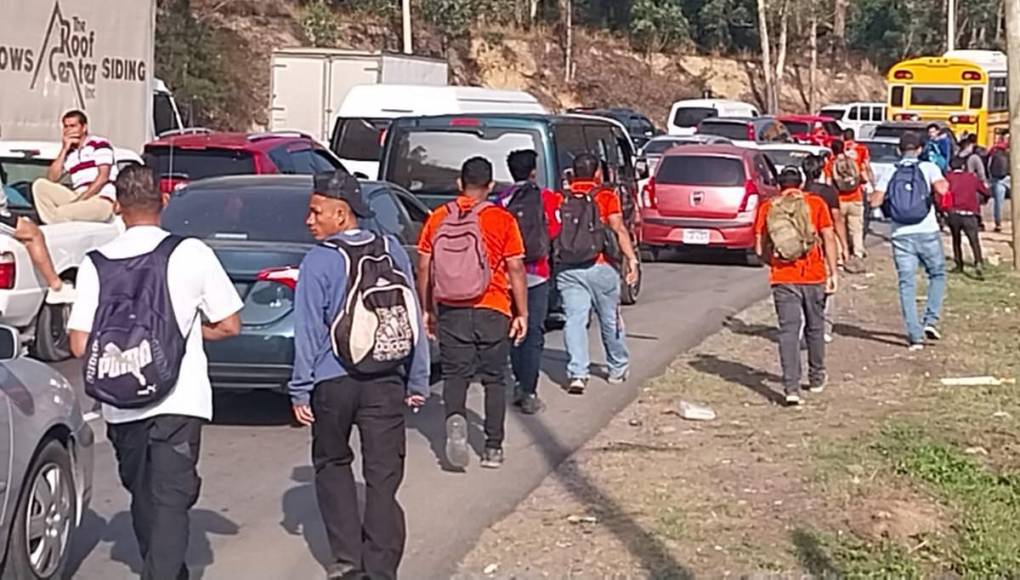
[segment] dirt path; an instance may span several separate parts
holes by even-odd
[[[507,578],[714,577],[785,573],[848,576],[874,574],[901,577],[940,573],[983,576],[1016,573],[1020,568],[1020,545],[1008,533],[1010,517],[1020,515],[1020,422],[1016,387],[941,387],[939,377],[977,374],[1016,377],[1020,329],[1016,314],[1016,278],[995,269],[986,283],[952,275],[943,325],[946,337],[940,344],[921,353],[906,352],[888,249],[883,247],[869,261],[872,274],[843,278],[834,343],[828,353],[830,387],[794,410],[777,406],[780,370],[773,335],[775,320],[771,301],[762,302],[729,321],[727,328],[675,362],[665,375],[647,384],[641,397],[532,493],[510,516],[487,531],[461,566],[461,575]],[[712,422],[688,422],[678,416],[680,400],[710,405],[719,417]],[[950,476],[966,472],[989,490],[955,486]]]

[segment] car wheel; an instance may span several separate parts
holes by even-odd
[[[746,254],[746,261],[747,265],[755,268],[760,267],[764,265],[759,255],[753,250],[749,250]]]
[[[73,531],[76,526],[77,500],[69,453],[58,440],[50,440],[43,447],[30,466],[16,511],[11,536],[10,550],[8,554],[8,569],[16,580],[42,580],[63,578],[69,555],[69,546]]]
[[[635,284],[629,285],[623,280],[621,278],[621,303],[624,305],[632,305],[636,304],[640,293],[643,276],[641,266],[641,262],[639,259],[638,264],[638,278]]]
[[[45,362],[57,362],[65,360],[71,357],[69,336],[67,327],[71,309],[71,304],[44,304],[37,318],[36,325],[35,339],[32,351],[33,356]]]

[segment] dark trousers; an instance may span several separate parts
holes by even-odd
[[[544,331],[544,321],[547,315],[550,289],[550,282],[544,282],[538,285],[528,288],[528,327],[526,336],[520,345],[512,347],[510,356],[514,375],[520,392],[527,395],[536,394],[545,342]]]
[[[315,386],[312,399],[312,408],[315,419],[313,426],[312,458],[315,470],[315,490],[335,565],[365,572],[377,578],[395,578],[404,549],[406,533],[404,513],[395,496],[404,476],[405,442],[405,387],[403,378],[395,375],[364,380],[346,377],[323,381]],[[349,441],[353,425],[357,425],[361,443],[363,473],[365,482],[365,507],[363,520],[360,512],[355,482],[351,467],[354,457]]]
[[[972,252],[976,266],[980,266],[983,262],[980,244],[979,233],[980,226],[979,217],[975,214],[965,214],[950,212],[947,217],[947,222],[951,232],[954,256],[956,267],[962,269],[964,264],[962,250],[962,233],[967,236]]]
[[[189,532],[189,511],[198,499],[201,483],[197,470],[202,426],[205,421],[199,418],[176,415],[162,415],[138,421],[108,425],[108,437],[115,451],[122,483],[131,496],[132,523],[143,561],[142,580],[186,580],[189,576],[185,563]]]
[[[825,379],[825,343],[824,339],[825,323],[825,296],[824,285],[819,284],[807,285],[784,284],[771,287],[779,324],[778,344],[783,375],[783,385],[787,394],[799,393],[802,374],[800,340],[802,326],[808,352],[809,380],[813,385],[819,384]]]
[[[439,307],[438,328],[441,365],[444,383],[444,400],[447,419],[454,414],[466,416],[466,401],[468,385],[478,376],[485,390],[485,414],[484,425],[487,448],[501,448],[504,438],[504,425],[506,409],[506,370],[510,347],[509,336],[509,318],[500,312],[483,308],[469,308]]]

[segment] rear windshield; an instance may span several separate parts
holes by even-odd
[[[800,167],[802,163],[811,153],[801,150],[770,149],[762,151],[776,166],[781,167],[795,166]]]
[[[811,124],[807,122],[797,121],[788,121],[784,120],[782,122],[790,134],[808,134],[811,130]]]
[[[709,107],[692,107],[690,108],[680,108],[676,111],[673,121],[674,125],[685,128],[697,127],[700,122],[706,119],[718,116],[718,112],[715,108]]]
[[[193,150],[165,147],[148,147],[146,151],[146,163],[160,175],[182,174],[192,181],[206,178],[233,175],[248,175],[256,173],[253,157],[248,152],[222,149]]]
[[[0,181],[6,201],[8,207],[18,209],[30,209],[31,205],[28,200],[28,193],[35,179],[45,178],[49,164],[47,160],[15,158],[16,159],[0,159]]]
[[[904,133],[913,132],[921,138],[923,143],[929,140],[926,129],[915,127],[907,127],[895,125],[880,125],[874,132],[873,137],[892,138],[899,139]]]
[[[911,87],[910,96],[911,105],[920,106],[960,106],[963,101],[963,88],[933,87]]]
[[[895,163],[899,161],[900,157],[897,143],[875,142],[866,142],[865,145],[869,151],[869,157],[873,163]]]
[[[514,183],[506,164],[507,155],[516,150],[535,150],[538,154],[537,167],[544,167],[542,142],[538,132],[518,129],[476,128],[451,128],[435,130],[421,129],[403,130],[393,136],[388,155],[385,180],[397,183],[413,193],[444,194],[455,194],[462,165],[468,159],[478,156],[486,158],[492,163],[494,180],[498,189]],[[546,186],[546,177],[543,171],[538,171],[539,186]]]
[[[698,128],[698,133],[725,137],[732,140],[749,140],[749,131],[747,123],[721,122],[717,122],[707,121],[700,124]]]
[[[743,185],[746,181],[743,161],[739,159],[719,157],[674,155],[665,157],[659,165],[655,178],[656,184],[673,185],[706,186],[727,187]]]
[[[834,120],[841,120],[846,110],[840,109],[823,109],[819,114],[820,116],[827,117]]]
[[[339,133],[333,147],[338,156],[344,159],[359,161],[378,161],[381,153],[381,145],[384,134],[392,121],[388,119],[375,119],[359,118],[355,119],[338,119]]]

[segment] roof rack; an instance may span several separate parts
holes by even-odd
[[[278,131],[254,133],[247,136],[247,139],[251,142],[256,142],[262,140],[274,138],[296,138],[313,139],[313,137],[306,133],[300,131],[288,130],[283,131]]]
[[[213,132],[213,130],[202,127],[184,127],[180,129],[171,129],[168,131],[164,131],[158,135],[156,135],[156,138],[161,139],[165,137],[179,137],[182,135],[206,135]]]

